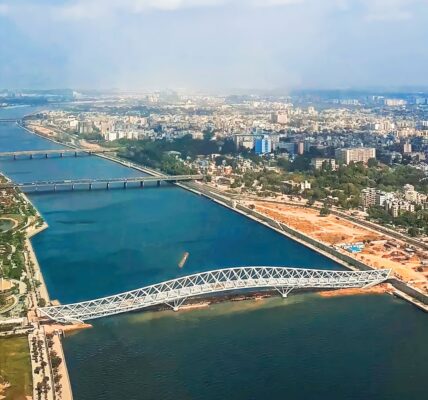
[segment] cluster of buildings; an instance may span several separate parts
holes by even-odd
[[[233,96],[226,97],[210,96],[180,96],[176,94],[151,93],[140,97],[125,97],[86,103],[77,102],[71,105],[68,111],[52,110],[32,118],[39,124],[87,139],[113,141],[120,139],[141,140],[173,140],[189,135],[194,139],[203,139],[208,132],[216,142],[233,144],[237,154],[242,151],[253,152],[268,159],[279,157],[287,158],[292,161],[299,155],[308,155],[314,168],[319,169],[327,163],[333,170],[343,163],[359,162],[368,163],[370,159],[377,159],[385,164],[408,163],[428,173],[428,103],[426,98],[405,99],[377,96],[365,99],[334,99],[317,103],[314,98],[292,97]]]
[[[428,206],[427,195],[417,192],[412,185],[406,184],[401,192],[386,192],[373,188],[367,188],[361,191],[361,197],[363,208],[367,208],[374,206],[384,207],[394,218],[399,216],[402,212],[414,212],[416,206],[421,206],[425,208]]]
[[[314,136],[331,134],[335,136],[352,132],[364,132],[382,136],[392,134],[398,138],[417,136],[428,137],[428,113],[424,102],[410,106],[406,100],[390,98],[384,98],[365,103],[360,100],[348,99],[317,108],[314,103],[299,104],[299,98],[289,97],[275,99],[257,96],[236,97],[198,96],[163,96],[157,92],[136,98],[118,98],[113,101],[99,101],[92,103],[89,111],[86,103],[77,103],[73,111],[49,111],[43,121],[66,131],[87,134],[98,133],[105,141],[112,141],[123,138],[132,139],[150,138],[155,139],[164,138],[171,139],[189,134],[196,138],[202,137],[205,130],[215,132],[216,136],[233,138],[237,135],[244,135],[236,138],[237,145],[253,149],[260,136],[266,136],[265,140],[270,143],[270,151],[275,151],[282,146],[281,142],[290,142],[290,135],[305,135]]]

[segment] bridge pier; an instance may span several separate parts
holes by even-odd
[[[57,188],[56,184],[55,186],[54,184],[54,192],[56,192]]]
[[[15,156],[14,154],[13,159],[16,160],[16,155]]]
[[[33,159],[33,154],[30,154],[30,159]]]
[[[161,182],[159,179],[157,182],[157,186],[160,187],[161,186]]]
[[[127,184],[126,180],[123,184],[123,188],[126,189],[127,188]]]
[[[61,151],[60,156],[60,158],[63,158],[63,153]]]
[[[48,154],[46,152],[45,156],[46,160],[48,158]]]
[[[72,184],[72,190],[75,190],[75,184]]]
[[[143,188],[144,188],[144,181],[140,181],[140,187]]]
[[[89,183],[89,190],[92,190],[92,183]]]
[[[287,298],[289,293],[293,290],[293,287],[275,287],[276,290],[280,293],[283,298]]]
[[[77,150],[74,154],[74,157],[77,157]]]
[[[179,310],[180,308],[183,304],[187,298],[188,297],[184,297],[184,298],[174,300],[172,303],[165,303],[170,307],[171,307],[174,312],[180,311]]]
[[[109,190],[110,183],[108,181],[106,184],[106,190]]]

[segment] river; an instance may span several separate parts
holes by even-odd
[[[426,341],[428,322],[426,315],[408,304],[387,295],[369,295],[335,298],[322,298],[314,294],[299,294],[284,300],[277,298],[261,301],[219,304],[203,310],[155,313],[142,312],[95,320],[94,328],[68,336],[63,343],[75,400],[148,399],[252,399],[286,397],[292,399],[418,399],[426,395],[424,380],[428,348]],[[81,191],[30,195],[31,200],[47,221],[49,228],[32,239],[51,297],[63,303],[88,299],[120,292],[193,272],[225,266],[252,265],[284,265],[314,268],[341,268],[332,261],[265,227],[199,196],[173,186],[139,189]],[[35,160],[0,160],[0,170],[15,180],[135,176],[137,172],[97,157],[66,157]],[[53,148],[57,145],[30,134],[13,124],[0,123],[0,151]],[[0,110],[1,117],[28,113],[26,109]],[[183,270],[177,266],[185,251],[190,254]]]

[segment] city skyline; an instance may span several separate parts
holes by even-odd
[[[37,89],[63,87],[94,89],[148,90],[170,88],[187,91],[281,90],[286,91],[303,88],[427,87],[424,68],[428,58],[423,42],[428,30],[424,23],[428,14],[428,2],[424,0],[376,0],[330,0],[326,1],[298,0],[243,1],[239,0],[152,0],[101,1],[97,0],[41,1],[36,4],[29,0],[0,0],[0,35],[5,38],[0,47],[0,58],[7,61],[0,64],[0,87]]]

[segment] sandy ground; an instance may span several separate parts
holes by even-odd
[[[256,210],[305,234],[326,244],[338,246],[342,244],[369,241],[362,252],[353,254],[345,250],[339,250],[374,268],[390,268],[397,277],[428,293],[428,267],[421,272],[417,271],[422,259],[428,258],[427,252],[420,251],[412,253],[405,250],[406,244],[395,239],[360,226],[355,225],[351,222],[333,215],[321,217],[317,210],[284,204],[271,203],[260,201],[252,201],[247,204],[253,204]]]
[[[55,137],[56,135],[54,131],[50,129],[39,125],[33,124],[28,124],[28,129],[32,130],[37,133],[48,137]]]
[[[78,331],[84,329],[89,329],[93,327],[91,324],[84,323],[78,324],[70,324],[66,325],[60,324],[51,323],[49,324],[44,325],[45,332],[48,333],[55,333],[55,331],[61,331],[64,333],[66,333]]]
[[[9,383],[5,382],[7,383],[0,383],[0,400],[2,400],[6,398],[7,397],[3,394],[5,394],[7,389],[10,387]]]
[[[363,288],[355,288],[337,289],[330,291],[322,291],[318,293],[321,297],[336,297],[354,295],[378,294],[393,293],[393,288],[388,284],[380,284],[373,287],[365,289]]]
[[[39,134],[47,137],[53,139],[58,137],[57,133],[54,129],[34,124],[28,124],[27,128]],[[105,148],[100,145],[96,143],[91,143],[84,139],[80,139],[79,141],[79,145],[83,148],[94,150],[104,150],[107,148]]]
[[[93,150],[104,150],[105,148],[100,145],[96,143],[91,143],[83,139],[82,138],[79,142],[82,148],[85,148]]]

